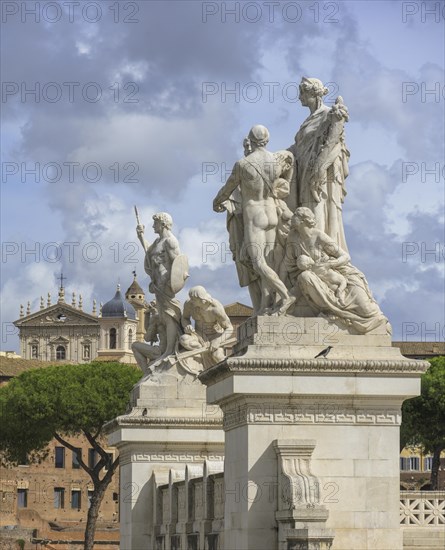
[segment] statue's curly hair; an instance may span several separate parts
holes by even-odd
[[[295,211],[294,216],[292,216],[300,219],[306,223],[309,227],[315,227],[316,223],[315,216],[314,214],[309,208],[305,207],[298,207]]]
[[[192,298],[198,298],[203,299],[209,302],[212,302],[213,300],[209,293],[207,292],[203,286],[198,285],[193,287],[189,290],[189,297]]]
[[[315,78],[311,78],[303,77],[300,86],[302,88],[313,93],[317,97],[321,97],[325,96],[329,92],[328,88],[324,86],[321,80]]]
[[[171,229],[173,225],[173,221],[171,216],[167,213],[163,212],[160,212],[153,215],[153,220],[161,222],[162,225],[168,229]]]

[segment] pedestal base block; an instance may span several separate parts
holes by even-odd
[[[203,465],[205,460],[221,462],[224,458],[224,446],[222,426],[222,416],[219,407],[207,406],[205,396],[205,387],[192,375],[181,376],[173,368],[171,372],[164,372],[137,384],[133,389],[131,396],[131,409],[128,413],[117,418],[108,426],[110,444],[118,448],[120,456],[120,498],[121,550],[130,550],[156,547],[154,528],[157,510],[154,500],[155,487],[162,479],[167,484],[170,469],[175,469],[184,479],[186,467]]]
[[[226,488],[224,541],[226,550],[267,550],[295,548],[328,548],[331,541],[333,550],[403,550],[399,520],[399,430],[403,400],[420,394],[420,376],[430,366],[427,362],[410,360],[403,357],[382,328],[366,335],[352,334],[320,318],[260,317],[250,320],[239,328],[239,342],[235,355],[202,373],[199,378],[207,387],[207,399],[210,404],[217,404],[223,409],[225,437],[225,484]],[[330,513],[324,522],[316,516],[324,509]],[[329,346],[325,356],[315,357]]]

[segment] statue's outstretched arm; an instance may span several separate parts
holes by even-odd
[[[231,338],[233,334],[233,328],[232,324],[223,307],[221,303],[217,302],[217,312],[215,321],[217,322],[223,330],[225,331],[212,341],[211,348],[216,349],[221,346]]]
[[[191,318],[192,314],[192,311],[190,306],[190,302],[187,300],[184,305],[183,313],[182,314],[181,319],[181,323],[182,327],[186,333],[190,333],[190,327],[194,328],[193,327]]]
[[[231,174],[228,179],[226,183],[220,190],[215,198],[213,202],[213,207],[214,211],[219,212],[223,211],[222,203],[229,199],[234,190],[240,185],[240,167],[238,161],[234,166]]]

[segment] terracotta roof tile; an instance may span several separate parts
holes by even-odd
[[[445,342],[425,342],[403,341],[394,341],[392,343],[393,347],[399,347],[403,355],[431,356],[445,355]]]
[[[224,306],[226,312],[229,317],[251,317],[253,314],[253,308],[239,302],[235,302],[228,305]]]
[[[41,368],[46,367],[52,365],[59,365],[63,363],[59,362],[50,362],[35,360],[31,360],[20,358],[11,358],[0,356],[0,377],[11,377],[18,376],[19,374],[32,368]]]

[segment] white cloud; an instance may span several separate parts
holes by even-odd
[[[226,163],[229,168],[240,154],[243,134],[254,123],[261,122],[270,125],[273,148],[287,147],[308,111],[297,104],[285,102],[279,93],[273,102],[241,103],[219,96],[203,104],[201,92],[202,82],[238,83],[298,80],[304,74],[336,82],[350,111],[351,121],[347,128],[347,143],[353,157],[344,212],[348,241],[355,263],[363,270],[393,323],[399,327],[404,319],[418,315],[438,319],[443,308],[442,267],[402,261],[402,240],[427,243],[442,240],[443,181],[426,186],[414,177],[402,182],[401,162],[443,163],[444,101],[422,101],[421,91],[402,102],[402,83],[443,83],[443,67],[438,53],[444,36],[430,25],[390,25],[386,19],[401,11],[385,3],[341,3],[337,24],[314,23],[313,12],[305,6],[303,19],[294,24],[234,23],[229,16],[226,24],[217,15],[203,24],[200,2],[139,2],[138,25],[115,23],[109,9],[99,24],[88,24],[78,19],[72,24],[24,25],[18,20],[6,26],[12,55],[4,55],[4,79],[32,87],[35,82],[98,82],[104,93],[99,103],[89,103],[79,95],[74,103],[21,100],[20,93],[3,105],[5,121],[22,121],[21,132],[8,131],[12,145],[10,155],[16,162],[99,162],[105,176],[98,185],[77,179],[23,190],[23,201],[34,202],[27,210],[26,220],[9,216],[8,237],[28,234],[30,244],[46,235],[59,242],[79,242],[73,264],[64,256],[59,264],[22,262],[5,265],[2,292],[7,302],[6,317],[15,318],[20,296],[33,300],[55,286],[55,274],[63,267],[73,291],[83,290],[84,299],[112,297],[119,276],[124,287],[135,267],[145,288],[141,249],[135,253],[130,244],[137,245],[133,207],[136,202],[151,238],[151,216],[156,209],[172,213],[183,250],[190,256],[192,284],[203,284],[223,302],[239,300],[249,303],[245,290],[238,289],[235,269],[228,253],[223,264],[218,250],[201,265],[202,242],[227,242],[224,218],[211,212],[211,197],[221,183],[212,178],[207,185],[200,176],[203,162]],[[111,85],[116,81],[137,81],[139,103],[115,102]],[[119,162],[121,179],[130,173],[123,165],[132,161],[139,165],[138,183],[114,183],[110,167]],[[85,260],[82,246],[97,242],[103,256],[96,262]],[[19,204],[17,188],[10,186],[3,193],[11,193],[14,205]],[[381,44],[398,44],[387,57]],[[434,63],[429,63],[432,48]]]
[[[197,227],[188,227],[184,228],[180,231],[179,238],[183,251],[189,257],[189,266],[200,268],[205,266],[209,270],[214,271],[219,269],[232,260],[228,244],[228,237],[224,221],[217,220],[199,224]]]
[[[91,52],[91,45],[86,43],[82,41],[77,41],[76,43],[76,47],[78,51],[79,55],[89,55]]]

